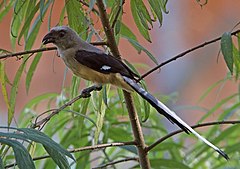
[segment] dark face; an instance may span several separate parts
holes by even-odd
[[[53,43],[54,44],[57,46],[60,44],[61,44],[62,40],[63,42],[66,37],[67,31],[63,29],[52,29],[49,33],[45,35],[42,41],[43,44]]]

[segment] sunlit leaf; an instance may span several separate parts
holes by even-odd
[[[9,101],[8,96],[6,85],[5,66],[4,62],[0,62],[0,78],[2,93],[3,97],[8,109],[10,109],[10,105]]]

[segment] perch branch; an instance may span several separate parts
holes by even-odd
[[[147,156],[147,152],[145,151],[145,147],[146,147],[144,139],[142,130],[138,116],[138,115],[133,105],[133,99],[130,93],[123,91],[124,92],[124,96],[126,103],[126,107],[127,107],[133,133],[134,134],[135,142],[137,143],[136,147],[137,147],[139,157],[140,165],[143,169],[148,169],[150,168],[150,164],[149,160]],[[102,24],[106,35],[110,50],[115,57],[120,58],[120,54],[116,43],[112,27],[110,25],[109,21],[104,4],[102,0],[96,0]]]
[[[55,50],[56,50],[56,47],[48,47],[44,48],[36,49],[32,50],[28,50],[20,52],[13,53],[9,53],[2,55],[0,55],[0,61],[1,59],[5,59],[7,58],[21,56],[27,54],[32,54],[40,52]],[[90,44],[97,46],[107,45],[107,43],[105,42],[93,42]]]
[[[157,66],[153,68],[147,72],[145,73],[137,80],[138,82],[153,72],[157,70],[161,67],[184,56],[187,54],[192,52],[198,49],[205,47],[205,46],[216,42],[222,39],[221,38],[220,36],[216,38],[209,41],[207,41],[185,51],[175,56],[164,62],[163,62]],[[240,29],[237,30],[231,33],[231,35],[235,35],[239,33],[240,33]]]
[[[94,169],[104,169],[109,166],[110,166],[124,162],[131,161],[139,161],[139,159],[135,157],[131,157],[133,158],[127,158],[119,160],[113,161],[103,165],[97,167],[91,168]]]
[[[83,147],[70,150],[67,150],[71,153],[75,153],[83,151],[92,151],[106,148],[111,147],[125,146],[128,145],[135,145],[136,143],[131,141],[129,142],[122,142],[108,143],[96,145]],[[33,158],[33,162],[34,161],[45,159],[51,157],[48,155],[43,155],[45,156],[41,156]],[[5,168],[9,168],[18,165],[15,163],[7,165],[6,164]]]
[[[151,150],[159,144],[171,137],[185,131],[181,130],[178,130],[173,132],[172,132],[163,137],[159,139],[155,142],[146,148],[146,150],[147,152]],[[209,122],[195,125],[191,126],[194,130],[194,128],[198,128],[202,127],[215,125],[228,124],[240,124],[240,121],[218,121],[214,122]]]

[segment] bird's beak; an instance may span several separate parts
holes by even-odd
[[[49,33],[45,35],[42,41],[42,42],[44,45],[50,43],[54,43],[55,42],[55,38],[51,32],[49,32]]]

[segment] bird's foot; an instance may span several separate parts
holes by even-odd
[[[87,98],[91,96],[91,92],[94,91],[100,91],[102,88],[103,87],[98,85],[94,85],[92,86],[91,86],[82,90],[81,94],[83,98]]]

